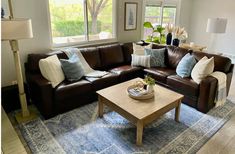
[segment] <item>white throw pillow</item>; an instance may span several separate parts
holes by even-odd
[[[132,60],[131,65],[134,66],[139,66],[148,67],[149,69],[150,65],[150,55],[138,55],[132,54]]]
[[[65,77],[61,67],[61,64],[57,56],[58,55],[52,55],[54,56],[50,56],[44,59],[41,59],[39,62],[39,66],[42,76],[51,82],[53,88],[55,87],[65,79]]]
[[[145,50],[144,52],[145,48],[147,48],[151,49],[151,44],[147,45],[149,46],[144,46],[138,45],[134,43],[133,44],[133,54],[136,55],[145,55]]]
[[[202,59],[197,62],[193,69],[191,73],[191,76],[194,81],[199,84],[204,78],[212,73],[213,73],[214,67],[214,57],[211,57],[209,60],[205,55]]]

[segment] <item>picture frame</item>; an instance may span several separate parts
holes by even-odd
[[[136,30],[137,28],[137,15],[138,3],[136,2],[125,2],[125,9],[124,24],[124,29],[125,31]]]

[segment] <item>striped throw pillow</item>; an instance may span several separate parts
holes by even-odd
[[[137,66],[148,67],[149,69],[150,65],[150,55],[138,55],[132,54],[132,60],[131,65],[133,66]]]

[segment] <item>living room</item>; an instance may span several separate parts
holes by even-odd
[[[233,37],[235,37],[235,22],[234,13],[235,3],[231,0],[224,2],[220,0],[69,0],[33,0],[29,1],[1,0],[2,14],[5,19],[12,18],[26,18],[31,19],[31,24],[27,21],[26,32],[31,31],[27,34],[14,31],[10,39],[3,36],[3,18],[2,23],[1,62],[2,120],[2,149],[3,153],[31,153],[233,153],[235,141],[234,125],[235,121],[234,109],[235,105],[235,85],[233,67],[235,60]],[[57,55],[57,61],[66,63],[70,53],[78,51],[78,59],[84,59],[83,65],[88,64],[87,70],[95,70],[96,75],[104,74],[100,80],[90,76],[84,76],[76,82],[72,81],[66,82],[68,76],[63,68],[64,80],[56,84],[48,79],[45,70],[51,66],[42,63],[43,59]],[[154,29],[158,24],[164,29],[162,40],[166,42],[152,43],[152,50],[158,50],[168,56],[164,58],[164,69],[157,69],[134,63],[133,55],[137,49],[146,52],[148,43],[147,39],[151,38],[152,27],[143,24],[149,20]],[[130,83],[141,87],[142,80],[146,74],[155,80],[151,99],[141,100],[127,96],[127,87]],[[214,102],[219,89],[219,79],[210,74],[221,71],[226,76],[225,93],[225,102],[217,106]],[[195,60],[194,67],[187,78],[179,77],[177,69],[186,55]],[[201,82],[197,80],[197,72],[203,69],[206,63],[198,64],[206,56],[208,64],[213,61],[212,72],[208,73]],[[176,38],[176,27],[183,33],[179,46],[166,46],[167,34],[173,33],[170,43]],[[37,116],[25,122],[18,122],[16,112],[22,117],[22,111],[27,114]],[[159,108],[162,99],[169,104]],[[18,87],[25,95],[18,98]],[[14,51],[16,46],[11,43],[18,42],[19,51]],[[220,20],[219,29],[215,23],[216,19]],[[126,105],[122,106],[123,100],[128,100]],[[146,46],[140,46],[145,44],[140,40],[146,40]],[[3,125],[6,121],[10,122],[8,126]],[[8,143],[15,139],[16,144]],[[18,34],[25,36],[13,38]],[[144,58],[150,57],[148,63],[152,66],[150,56]],[[142,108],[149,109],[143,112]],[[11,128],[14,133],[8,132]],[[66,23],[66,19],[72,21]],[[160,49],[163,45],[164,51]],[[152,103],[157,105],[151,107]],[[159,35],[156,36],[158,42]],[[155,109],[153,114],[151,109]]]

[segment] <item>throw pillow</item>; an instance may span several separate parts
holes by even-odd
[[[67,80],[73,82],[73,81],[77,81],[81,79],[84,75],[85,74],[84,69],[80,61],[79,60],[78,56],[74,54],[74,55],[67,60],[68,59],[62,59],[60,60],[62,67],[64,73]]]
[[[150,55],[144,56],[146,55],[136,55],[132,54],[132,60],[131,65],[134,66],[139,66],[148,67],[149,69],[150,65]]]
[[[51,82],[53,88],[55,87],[65,79],[61,66],[61,64],[57,56],[58,55],[52,55],[54,56],[50,56],[44,59],[41,59],[39,62],[39,66],[42,76]]]
[[[199,84],[204,78],[212,73],[214,69],[214,57],[211,57],[209,60],[206,56],[204,57],[200,60],[197,62],[192,71],[191,76],[194,81]]]
[[[147,48],[151,48],[151,44],[147,45],[149,46],[144,46],[138,45],[134,43],[133,44],[133,54],[138,55],[145,55],[144,49]]]
[[[182,58],[177,66],[176,71],[177,75],[178,75],[183,78],[185,77],[189,77],[191,74],[193,68],[196,63],[196,60],[192,54],[191,56],[189,52],[188,54],[187,54]]]
[[[150,66],[153,67],[166,67],[165,62],[165,50],[166,52],[165,48],[159,49],[151,49],[145,48],[145,55],[150,55]]]

